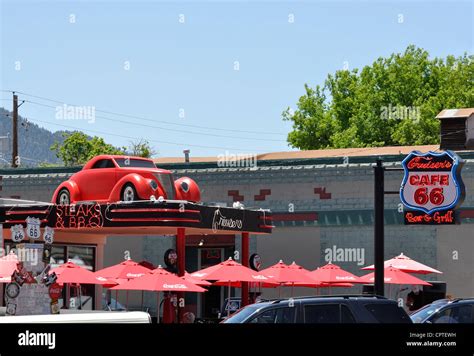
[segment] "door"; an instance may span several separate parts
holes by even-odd
[[[198,317],[203,318],[217,318],[224,300],[223,292],[223,288],[218,286],[211,286],[207,288],[209,292],[201,293],[198,299]],[[198,251],[198,269],[200,270],[215,265],[224,261],[224,248],[200,248]]]

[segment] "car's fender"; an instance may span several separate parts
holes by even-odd
[[[123,188],[125,184],[130,183],[134,186],[139,198],[142,199],[148,200],[151,195],[155,195],[156,198],[158,198],[157,194],[160,194],[161,190],[159,187],[155,192],[150,186],[148,181],[152,180],[144,177],[139,174],[135,173],[130,173],[119,180],[114,187],[110,193],[108,201],[111,202],[121,201],[121,193]]]
[[[187,177],[181,177],[174,182],[177,198],[177,199],[181,200],[185,200],[193,202],[200,202],[201,198],[201,195],[199,187],[196,182],[192,179]],[[188,189],[184,189],[185,186]]]
[[[74,203],[81,200],[81,196],[79,188],[76,182],[72,180],[68,180],[63,182],[56,188],[56,189],[53,195],[51,202],[55,204],[56,204],[57,195],[59,194],[60,190],[64,188],[68,189],[68,190],[70,194],[70,203]]]

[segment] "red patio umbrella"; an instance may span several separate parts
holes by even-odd
[[[211,281],[216,281],[219,286],[219,284],[237,282],[263,282],[272,283],[275,281],[259,272],[255,271],[236,262],[229,258],[229,259],[216,265],[195,272],[191,274],[191,277]]]
[[[296,264],[291,267],[285,264],[280,260],[278,263],[259,272],[264,275],[274,280],[281,284],[289,284],[302,283],[314,286],[320,284],[320,282],[311,277],[306,273],[304,272],[302,267],[298,268]]]
[[[442,272],[416,261],[405,255],[402,252],[400,255],[388,260],[384,262],[384,267],[391,266],[400,270],[404,272],[410,273],[425,274],[435,273],[442,274]],[[375,270],[374,265],[365,267],[361,270]]]
[[[72,262],[67,262],[59,266],[50,270],[50,274],[54,272],[58,277],[56,283],[61,285],[78,284],[92,284],[106,286],[116,285],[114,281],[103,278],[96,277],[94,273],[84,268],[77,265]],[[66,289],[66,302],[65,304],[68,309],[69,306],[69,289]]]
[[[395,267],[390,266],[384,269],[384,282],[387,284],[396,284],[403,285],[401,284],[414,285],[426,285],[430,286],[431,284],[425,281],[411,275]],[[373,272],[368,274],[359,278],[365,283],[374,283],[375,277],[375,273]]]
[[[61,285],[64,284],[86,284],[109,285],[115,282],[105,279],[100,279],[92,272],[71,262],[68,262],[50,270],[50,274],[51,273],[55,272],[58,277],[56,282]]]
[[[151,271],[151,270],[130,259],[128,259],[118,264],[108,267],[102,269],[95,272],[96,277],[102,277],[110,279],[132,279],[143,276]]]
[[[321,282],[317,287],[352,287],[355,286],[351,283],[325,283]],[[288,266],[291,268],[295,268],[306,273],[310,273],[312,272],[298,265],[294,262]],[[315,287],[312,285],[304,285],[299,283],[295,283],[295,287],[296,286]]]
[[[293,262],[292,266],[285,265],[281,259],[278,263],[259,272],[271,278],[282,285],[291,286],[292,288],[292,296],[293,294],[293,286],[305,286],[314,287],[319,286],[321,282],[315,279],[309,275],[309,271],[305,271],[302,267],[297,265]],[[280,296],[281,294],[281,287],[280,289]]]
[[[134,290],[157,291],[191,292],[205,292],[205,289],[183,279],[174,274],[168,272],[162,268],[158,268],[145,275],[126,282],[111,288],[113,290]]]
[[[278,283],[260,273],[238,263],[229,258],[228,260],[196,272],[192,273],[191,276],[211,281],[215,281],[214,285],[228,285],[228,295],[229,301],[231,296],[231,287],[233,283],[250,282],[277,284]]]
[[[324,286],[324,283],[315,280],[314,277],[310,277],[312,280],[317,282],[319,284],[315,285],[314,282],[313,282],[309,284],[301,283],[294,283],[294,286],[303,287],[319,287]],[[308,275],[312,272],[309,270],[308,270],[301,266],[297,264],[293,261],[288,267],[291,269],[295,269],[299,271],[304,273],[304,274]]]
[[[115,265],[108,267],[102,269],[95,272],[96,276],[114,280],[119,284],[125,281],[140,277],[150,272],[152,270],[143,265],[147,262],[143,260],[140,264],[130,259],[127,259]],[[128,292],[127,290],[126,301],[126,306],[128,310]],[[116,304],[118,297],[118,291],[116,291]],[[142,307],[143,305],[143,291],[142,293]],[[151,264],[147,264],[151,266]]]
[[[17,268],[18,258],[16,254],[12,251],[7,255],[0,258],[0,283],[7,283],[11,282],[11,277],[13,273]]]
[[[357,283],[365,283],[357,276],[349,272],[344,270],[337,265],[333,264],[330,262],[324,266],[317,269],[308,274],[315,279],[320,281],[324,284],[330,286],[337,285],[343,283],[348,283],[352,284]]]
[[[185,274],[182,278],[187,281],[192,283],[196,285],[203,286],[210,286],[213,284],[205,280],[193,277],[192,277],[190,273],[186,272],[185,273]]]
[[[159,267],[145,275],[131,280],[116,286],[110,289],[117,290],[131,290],[154,291],[158,292],[157,301],[157,319],[159,323],[160,303],[160,296],[159,292],[163,291],[182,292],[206,292],[207,290],[169,272],[160,267]]]

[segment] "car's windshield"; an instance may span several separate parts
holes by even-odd
[[[148,160],[144,160],[131,158],[125,158],[115,158],[115,160],[120,167],[124,167],[145,168],[156,168],[156,166],[153,162],[153,161]]]
[[[241,309],[235,313],[230,317],[224,320],[223,323],[241,323],[248,319],[248,317],[252,315],[257,310],[262,306],[260,305],[250,305]]]
[[[428,305],[411,314],[410,317],[414,323],[421,323],[431,315],[445,305],[440,303],[439,303],[436,303]]]

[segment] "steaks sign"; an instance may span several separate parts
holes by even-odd
[[[42,229],[46,227],[54,228],[56,232],[80,230],[101,233],[104,229],[117,228],[155,228],[181,227],[199,229],[204,233],[218,233],[225,231],[259,233],[272,233],[272,216],[271,211],[250,209],[241,209],[222,207],[208,206],[201,204],[167,201],[159,202],[150,201],[148,202],[118,203],[101,204],[93,202],[87,202],[69,205],[19,206],[0,206],[0,222],[4,229],[13,227],[12,236],[16,236],[14,229],[18,229],[24,236],[25,216],[29,216],[40,219]]]
[[[455,209],[461,205],[464,199],[465,193],[465,188],[461,176],[461,171],[464,161],[452,151],[422,153],[418,151],[413,151],[401,162],[405,172],[400,191],[400,197],[402,202],[406,209],[404,213],[405,224],[438,225],[456,223],[456,214]]]

